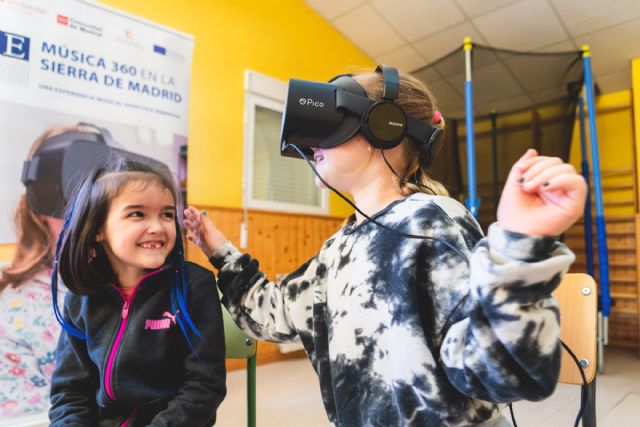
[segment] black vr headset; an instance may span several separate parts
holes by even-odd
[[[109,132],[105,129],[91,125],[80,123],[79,125],[95,128],[100,133],[86,132],[68,132],[46,139],[35,152],[30,160],[26,160],[23,165],[21,181],[25,185],[27,202],[35,213],[63,219],[67,204],[73,196],[75,190],[89,175],[92,171],[105,164],[108,160],[117,156],[137,160],[159,168],[167,168],[164,164],[158,161],[123,150],[113,140]]]
[[[301,158],[301,154],[290,145],[294,145],[310,158],[314,156],[311,148],[333,148],[347,141],[360,131],[370,144],[379,149],[390,149],[400,144],[405,136],[409,137],[417,144],[425,167],[431,163],[431,150],[443,134],[443,130],[439,127],[431,126],[405,113],[399,105],[394,102],[399,96],[400,81],[397,69],[381,65],[376,68],[376,72],[382,72],[384,81],[382,101],[369,100],[365,91],[351,75],[340,75],[325,83],[292,79],[289,83],[281,130],[281,156]]]

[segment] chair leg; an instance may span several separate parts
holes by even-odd
[[[601,312],[598,312],[597,329],[597,373],[600,374],[603,372],[604,366],[604,352],[605,338],[605,330],[604,319]]]
[[[584,413],[582,419],[582,423],[583,427],[596,427],[596,378],[594,378],[592,382],[586,386],[581,386],[586,389],[587,396]]]
[[[247,359],[247,423],[248,427],[256,427],[256,354]]]

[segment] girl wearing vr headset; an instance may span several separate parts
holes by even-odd
[[[497,404],[523,400],[541,400],[553,393],[560,369],[559,313],[551,294],[575,257],[557,238],[582,214],[586,192],[585,182],[570,165],[528,150],[510,171],[497,212],[497,222],[491,226],[486,239],[472,215],[427,174],[433,139],[407,136],[391,144],[376,136],[377,125],[371,121],[376,103],[393,103],[405,113],[418,136],[416,118],[427,128],[442,125],[428,90],[411,76],[400,74],[395,83],[398,94],[389,96],[395,84],[386,82],[389,69],[374,73],[340,77],[332,81],[337,99],[354,98],[352,112],[360,108],[360,132],[324,148],[312,147],[320,184],[351,193],[358,211],[323,245],[317,255],[278,283],[271,282],[259,270],[258,261],[238,251],[209,220],[192,207],[185,211],[185,224],[191,232],[190,239],[202,249],[219,272],[218,279],[224,303],[241,328],[261,339],[278,342],[301,340],[319,378],[322,396],[330,421],[339,426],[427,426],[508,425]]]
[[[225,356],[222,317],[214,275],[209,271],[183,260],[183,246],[176,215],[177,194],[169,170],[157,162],[122,157],[90,175],[78,190],[69,208],[57,247],[54,265],[58,265],[61,278],[69,290],[62,314],[54,298],[54,311],[63,328],[57,350],[57,366],[52,379],[50,416],[51,426],[88,425],[167,426],[211,426],[215,421],[215,412],[225,395]],[[52,277],[52,289],[57,289],[57,276]]]
[[[51,299],[50,281],[52,264],[55,253],[55,243],[63,222],[51,212],[39,209],[27,188],[26,194],[21,195],[15,213],[15,224],[17,237],[15,254],[9,265],[2,268],[0,280],[0,347],[2,351],[0,358],[0,419],[42,412],[48,408],[51,376],[55,366],[55,349],[60,326],[50,311]],[[84,126],[54,126],[46,130],[33,142],[28,157],[29,161],[41,148],[46,148],[53,138],[69,133],[88,132],[93,130]],[[53,191],[53,182],[42,182],[43,191]]]

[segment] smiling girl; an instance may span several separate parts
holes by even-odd
[[[59,263],[60,276],[70,291],[65,301],[64,314],[60,313],[54,300],[54,310],[63,327],[57,350],[57,365],[52,382],[50,419],[52,426],[89,425],[163,426],[168,425],[209,426],[215,422],[215,412],[225,395],[224,339],[221,313],[213,273],[183,260],[183,247],[176,219],[176,195],[171,176],[165,167],[119,159],[87,179],[79,190],[67,216],[59,241],[55,263]],[[57,278],[53,275],[52,288],[57,289]]]

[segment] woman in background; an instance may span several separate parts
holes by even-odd
[[[48,409],[51,376],[55,366],[55,350],[60,327],[51,310],[50,278],[56,240],[62,226],[62,219],[36,213],[24,193],[20,198],[15,212],[16,244],[15,254],[9,265],[2,268],[0,278],[0,419],[43,412]],[[35,152],[51,138],[69,132],[95,132],[94,128],[83,126],[55,126],[48,129],[35,140],[29,152],[28,159],[32,158]]]

